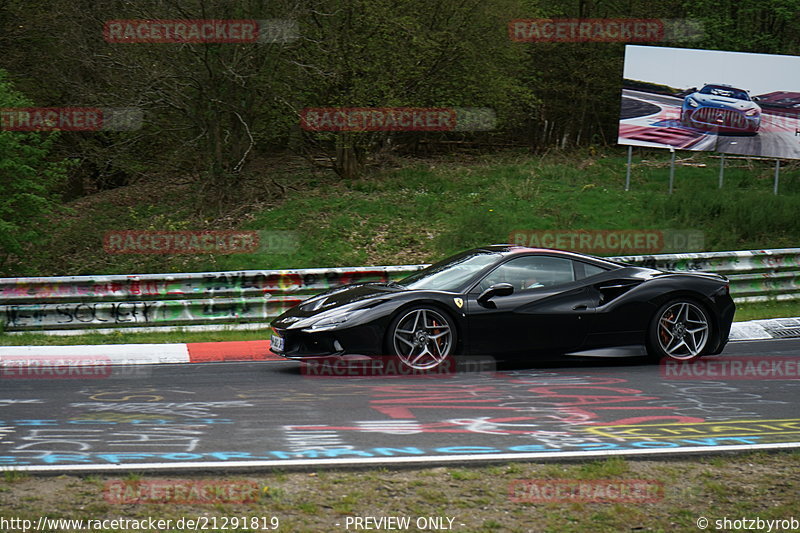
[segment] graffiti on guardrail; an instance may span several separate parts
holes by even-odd
[[[270,299],[256,298],[197,300],[181,300],[93,303],[11,305],[2,309],[8,329],[20,328],[45,327],[62,328],[72,326],[104,326],[170,324],[179,323],[248,320],[264,320],[278,315],[300,303],[303,299],[279,297]]]
[[[251,271],[184,274],[125,276],[111,276],[60,278],[16,278],[0,279],[0,302],[81,297],[97,299],[118,299],[128,297],[140,298],[154,296],[195,297],[213,297],[228,294],[239,295],[243,293],[264,294],[287,292],[318,292],[351,283],[372,282],[385,282],[407,275],[421,267],[376,267],[363,269],[318,269],[287,271]]]

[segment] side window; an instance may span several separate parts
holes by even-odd
[[[487,275],[478,286],[480,292],[497,283],[511,283],[516,291],[545,287],[567,283],[575,281],[575,277],[573,269],[573,262],[569,259],[545,256],[526,256],[513,259],[499,266]]]
[[[606,269],[593,265],[586,263],[580,262],[576,262],[576,271],[578,279],[582,279],[591,277],[606,271]]]

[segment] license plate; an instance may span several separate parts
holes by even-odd
[[[273,350],[281,352],[284,351],[284,338],[277,335],[271,335],[271,347]]]

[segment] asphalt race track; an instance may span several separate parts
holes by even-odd
[[[4,376],[0,398],[0,467],[48,471],[187,469],[370,464],[429,463],[699,452],[800,447],[800,380],[798,374],[800,339],[730,343],[723,356],[706,359],[703,366],[671,367],[648,363],[637,358],[557,361],[530,368],[511,368],[422,376],[336,376],[344,367],[300,371],[299,363],[284,361],[137,366],[117,369],[111,373],[50,379]]]
[[[623,89],[620,128],[620,143],[648,146],[672,146],[676,148],[692,150],[711,150],[724,153],[783,158],[800,158],[800,137],[796,133],[800,127],[800,122],[797,118],[778,116],[765,112],[762,116],[762,122],[758,134],[753,136],[716,134],[683,126],[679,123],[682,98]]]

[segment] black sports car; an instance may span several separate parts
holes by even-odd
[[[433,369],[451,355],[489,355],[504,359],[526,357],[547,352],[592,356],[592,351],[620,347],[645,347],[652,357],[690,360],[702,355],[720,353],[727,342],[735,308],[726,277],[710,273],[677,273],[643,268],[571,252],[506,245],[495,245],[463,252],[417,272],[398,282],[354,284],[337,288],[304,301],[273,321],[272,352],[288,358],[301,360],[355,354],[370,356],[393,355],[412,369]]]

